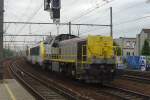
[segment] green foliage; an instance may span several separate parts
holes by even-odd
[[[121,50],[121,49],[117,43],[115,42],[113,42],[113,46],[117,47],[115,49],[115,53],[117,56],[121,56],[122,55]]]
[[[143,48],[142,49],[141,54],[145,56],[149,56],[150,54],[150,46],[148,41],[147,38],[144,42]]]
[[[8,49],[3,49],[3,54],[4,58],[5,58],[13,56],[13,51]]]

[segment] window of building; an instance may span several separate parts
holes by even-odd
[[[127,52],[127,56],[130,56],[130,52]]]

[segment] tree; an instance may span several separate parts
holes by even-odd
[[[10,57],[14,55],[13,54],[14,52],[12,50],[8,49],[3,49],[3,54],[4,58]]]
[[[116,42],[113,42],[113,46],[117,47],[115,49],[115,53],[117,56],[121,56],[121,49]]]
[[[148,41],[147,38],[144,42],[143,48],[142,49],[141,54],[145,56],[149,56],[150,54],[150,46]]]

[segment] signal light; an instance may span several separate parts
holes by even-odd
[[[60,21],[60,12],[61,4],[61,0],[44,0],[44,10],[50,12],[51,19],[53,19],[53,22],[57,22],[56,23]]]

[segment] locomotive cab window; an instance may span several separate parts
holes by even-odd
[[[52,46],[53,47],[58,47],[59,46],[58,43],[54,42]]]

